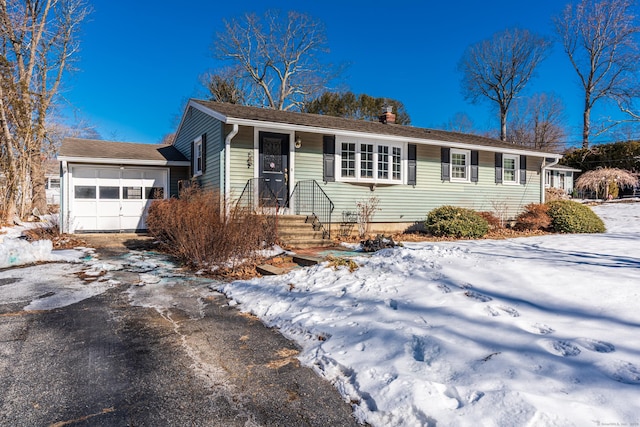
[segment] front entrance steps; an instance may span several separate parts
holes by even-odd
[[[301,249],[319,247],[329,247],[335,244],[329,239],[324,238],[324,234],[321,226],[313,216],[301,215],[283,215],[277,217],[277,232],[280,243],[283,247]]]

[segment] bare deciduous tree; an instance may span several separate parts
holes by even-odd
[[[507,141],[507,115],[513,99],[519,94],[533,76],[535,68],[547,56],[550,44],[547,39],[522,29],[508,29],[493,35],[491,39],[485,40],[468,47],[459,64],[459,70],[463,73],[462,86],[465,97],[473,102],[487,99],[498,104],[500,121],[500,140]]]
[[[556,150],[560,148],[566,135],[563,123],[565,119],[564,106],[560,98],[554,94],[540,93],[525,99],[516,99],[509,123],[508,141],[540,149]]]
[[[581,0],[577,5],[568,4],[562,14],[554,20],[556,31],[561,40],[564,50],[577,74],[584,93],[583,128],[583,148],[588,148],[592,131],[591,122],[592,107],[601,99],[611,99],[617,102],[623,111],[630,113],[629,104],[637,94],[634,74],[637,70],[637,63],[640,58],[636,38],[640,28],[636,24],[633,10],[635,3],[631,0]],[[606,131],[620,122],[601,128],[598,134]]]
[[[242,72],[233,81],[245,80],[251,82],[254,89],[251,93],[251,99],[245,99],[245,103],[281,110],[301,110],[307,102],[317,97],[326,87],[329,81],[334,77],[333,68],[330,64],[323,62],[323,55],[328,52],[324,27],[322,23],[305,14],[291,11],[284,16],[275,11],[267,11],[263,17],[252,14],[245,14],[242,18],[225,21],[225,31],[217,33],[214,43],[214,54],[218,59],[229,61]]]
[[[464,133],[471,134],[478,133],[475,129],[473,119],[467,114],[463,112],[457,112],[446,122],[442,126],[443,129],[454,132]]]
[[[251,83],[242,77],[242,70],[238,66],[233,68],[225,68],[211,72],[205,73],[202,77],[202,82],[209,92],[210,100],[218,102],[223,102],[235,104],[247,104],[253,97],[253,92]]]
[[[12,219],[18,212],[18,202],[22,191],[20,215],[25,215],[26,199],[24,193],[30,183],[31,189],[31,204],[41,212],[46,212],[45,178],[43,165],[44,155],[43,150],[47,137],[47,116],[53,107],[64,72],[69,69],[71,60],[78,48],[77,34],[81,23],[90,11],[84,0],[0,0],[0,56],[2,76],[0,87],[0,129],[3,159],[2,163],[3,171],[9,182],[4,192],[4,220]]]

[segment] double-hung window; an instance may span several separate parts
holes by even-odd
[[[398,144],[386,142],[363,141],[345,142],[344,140],[337,143],[338,153],[340,157],[340,170],[338,175],[344,181],[375,183],[402,183],[404,178],[403,167],[403,144]]]
[[[462,181],[466,182],[470,180],[470,170],[471,154],[470,150],[466,150],[454,149],[452,148],[450,152],[450,164],[451,172],[450,176],[452,181]]]
[[[345,178],[356,177],[356,143],[342,143],[341,146],[341,177]]]
[[[503,157],[503,165],[502,163],[503,171],[503,183],[508,184],[518,184],[519,156],[505,154]]]
[[[203,153],[202,138],[198,137],[194,142],[193,147],[193,176],[198,176],[202,175],[203,171]]]
[[[360,177],[372,179],[374,170],[374,161],[373,159],[374,155],[373,148],[373,144],[360,144],[361,151],[360,152]]]

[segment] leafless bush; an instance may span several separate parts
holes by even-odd
[[[363,238],[370,233],[370,224],[374,216],[376,211],[381,210],[378,208],[379,200],[376,196],[372,196],[365,200],[356,202],[356,205],[358,213],[358,221],[359,237]]]
[[[499,218],[492,212],[486,211],[479,211],[481,212],[477,212],[477,214],[486,220],[488,224],[491,231],[498,230],[504,228],[503,221]]]
[[[504,200],[492,200],[491,203],[493,212],[499,220],[499,224],[500,228],[504,228],[505,224],[509,217],[509,204]]]
[[[526,231],[547,230],[551,225],[551,218],[548,214],[548,205],[531,203],[525,206],[525,211],[518,215],[515,226],[514,228],[519,231]]]
[[[195,187],[183,189],[179,199],[155,200],[149,210],[147,221],[149,233],[160,241],[164,248],[186,264],[197,268],[204,267],[220,269],[232,269],[242,264],[255,260],[257,250],[263,247],[269,240],[271,228],[266,225],[267,218],[253,213],[246,209],[234,208],[226,215],[219,193],[215,191],[205,191]]]
[[[563,189],[552,187],[545,189],[545,201],[548,202],[558,200],[567,200],[569,199],[569,195]]]

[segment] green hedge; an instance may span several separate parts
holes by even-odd
[[[487,234],[489,227],[488,222],[476,212],[470,209],[461,208],[447,205],[432,210],[428,215],[425,224],[427,231],[434,236],[442,236],[462,238],[477,238],[482,237]]]
[[[549,208],[547,212],[551,219],[551,226],[556,232],[565,233],[602,233],[606,230],[603,221],[587,206],[577,202],[566,200],[553,201],[548,203]]]

